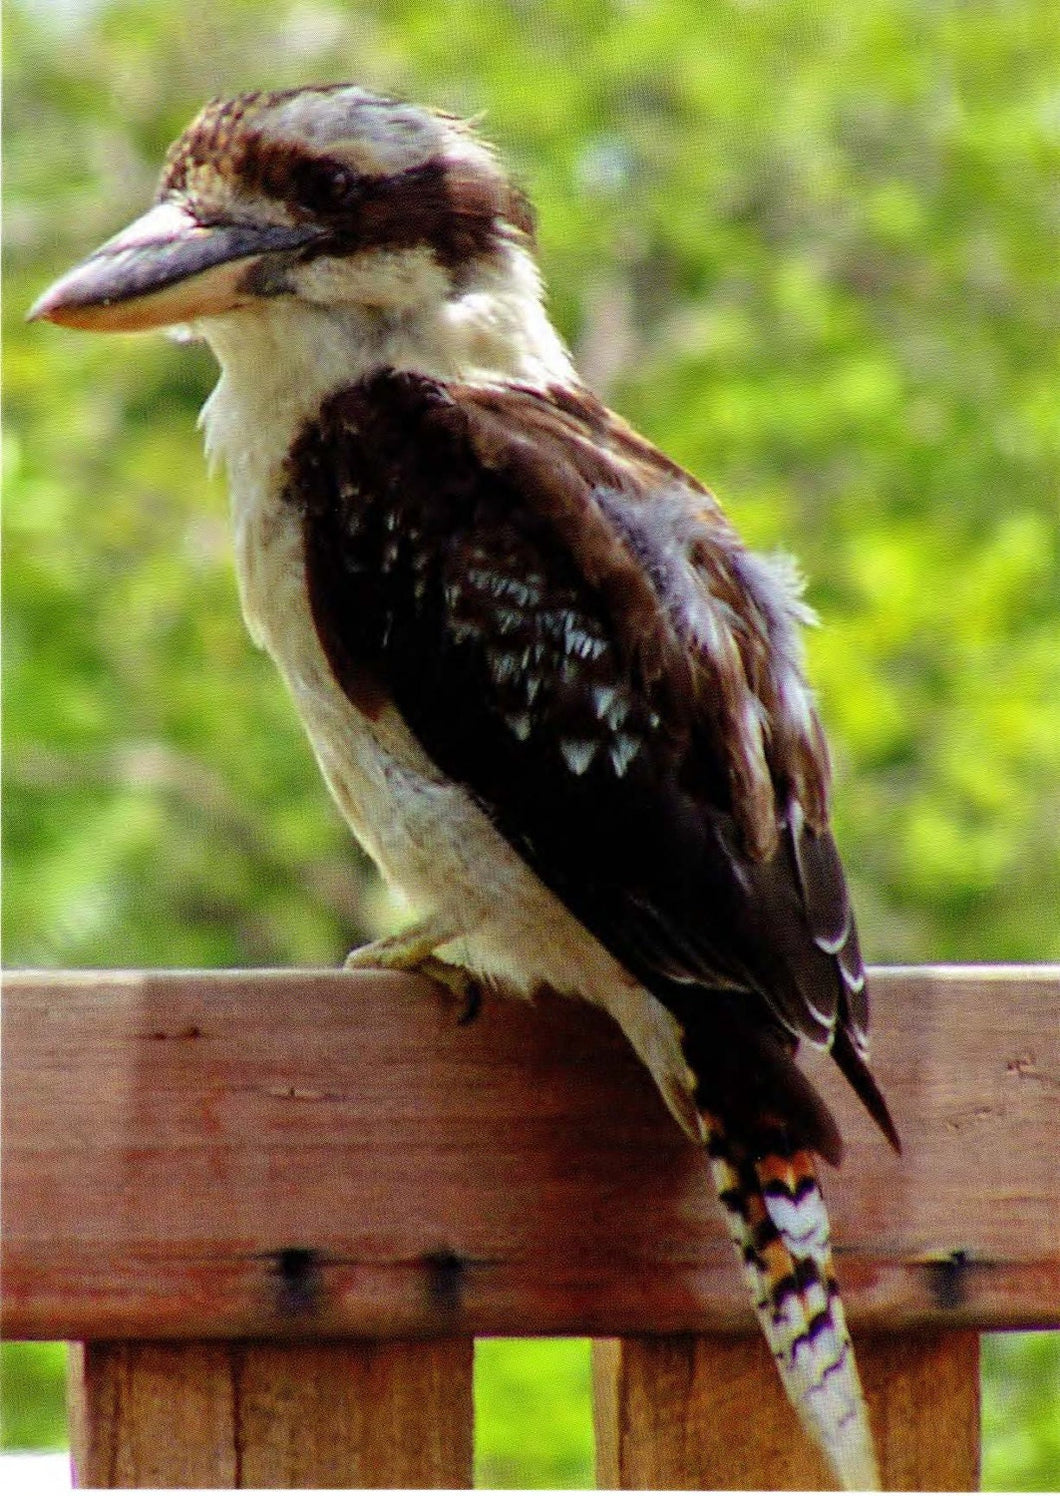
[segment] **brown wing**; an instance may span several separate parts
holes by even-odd
[[[796,630],[801,608],[783,569],[747,554],[709,493],[585,394],[442,384],[416,375],[384,372],[334,397],[298,443],[289,464],[289,496],[304,512],[308,580],[318,629],[339,679],[360,691],[367,676],[392,700],[440,770],[469,789],[536,873],[619,960],[680,1017],[707,1091],[727,1090],[735,1058],[719,1068],[711,1056],[753,1049],[760,1074],[781,1077],[792,1037],[827,1044],[841,1033],[840,1057],[876,1116],[882,1105],[861,1075],[867,1014],[863,970],[842,872],[827,823],[827,754],[800,672]]]

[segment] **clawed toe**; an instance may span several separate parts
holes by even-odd
[[[481,984],[476,981],[469,979],[464,999],[464,1004],[456,1020],[458,1026],[468,1026],[477,1019],[481,1011],[483,998]]]
[[[458,1025],[467,1025],[477,1017],[482,1005],[481,987],[464,968],[431,955],[418,964],[416,969],[431,980],[447,988],[462,1005],[457,1020]]]
[[[408,934],[389,937],[355,949],[348,954],[343,964],[345,970],[381,970],[417,972],[447,989],[458,1001],[461,1008],[456,1022],[462,1026],[474,1021],[481,1009],[482,995],[480,984],[462,967],[437,957],[432,951],[440,941],[436,933],[424,934],[414,931]]]

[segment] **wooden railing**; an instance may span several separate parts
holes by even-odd
[[[612,1487],[821,1488],[829,1478],[799,1432],[754,1328],[700,1153],[680,1135],[618,1031],[601,1013],[553,998],[533,1007],[488,997],[476,1022],[462,1026],[452,1003],[420,978],[291,972],[11,974],[6,981],[3,1038],[3,1335],[78,1341],[72,1378],[73,1450],[81,1484],[105,1486],[466,1486],[471,1482],[473,1337],[496,1335],[593,1336],[598,1484]],[[933,968],[874,972],[875,1066],[905,1140],[896,1159],[824,1059],[806,1061],[842,1122],[848,1159],[825,1178],[842,1284],[875,1425],[885,1484],[892,1489],[964,1489],[978,1482],[978,1334],[985,1329],[1060,1326],[1060,969]]]

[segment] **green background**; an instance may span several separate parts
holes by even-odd
[[[551,310],[594,388],[717,491],[750,542],[798,554],[825,626],[809,638],[809,665],[837,756],[836,824],[871,961],[1053,961],[1060,956],[1060,207],[1060,29],[1049,3],[722,3],[718,0],[400,3],[17,3],[6,10],[6,377],[4,951],[8,965],[91,967],[331,963],[395,914],[331,808],[273,667],[250,646],[239,619],[221,478],[208,479],[193,421],[215,377],[208,352],[153,338],[110,340],[22,325],[23,311],[49,279],[144,208],[167,144],[210,94],[346,77],[469,114],[479,113],[537,202]],[[480,1354],[481,1482],[502,1485],[583,1485],[590,1477],[585,1343],[499,1344]],[[985,1481],[996,1488],[1048,1489],[1060,1486],[1060,1354],[1057,1336],[993,1337],[985,1356]],[[11,1448],[55,1443],[60,1350],[4,1347],[4,1440]]]

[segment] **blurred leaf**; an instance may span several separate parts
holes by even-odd
[[[582,1340],[513,1340],[492,1339],[476,1341],[475,1382],[476,1445],[475,1450],[475,1486],[494,1489],[550,1488],[555,1489],[586,1489],[593,1485],[593,1458],[589,1342]]]
[[[1060,1486],[1060,1333],[1031,1333],[984,1336],[983,1373],[988,1395],[984,1398],[983,1423],[984,1447],[982,1489],[988,1491],[1056,1491]]]
[[[7,1342],[0,1344],[0,1450],[60,1450],[67,1446],[65,1395],[67,1349],[65,1345],[53,1343]]]

